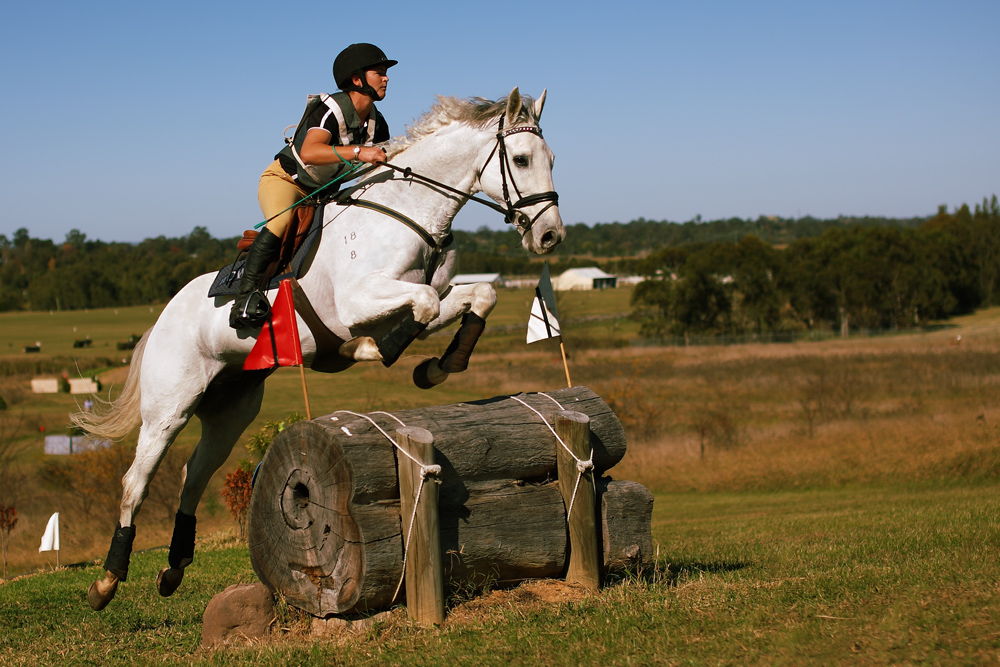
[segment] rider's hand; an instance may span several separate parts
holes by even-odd
[[[362,147],[359,153],[359,159],[363,162],[373,164],[378,164],[386,162],[387,159],[386,154],[382,148],[378,147]]]

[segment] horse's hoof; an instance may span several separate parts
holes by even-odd
[[[163,597],[170,597],[176,590],[182,581],[184,572],[183,568],[168,568],[161,569],[156,578],[156,583],[159,594]]]
[[[341,357],[355,361],[381,361],[382,357],[373,338],[366,336],[362,336],[353,339],[342,344],[339,349],[339,353]]]
[[[103,579],[94,581],[89,588],[87,595],[88,602],[94,611],[100,611],[104,609],[115,596],[119,581],[116,576],[109,574]]]
[[[433,357],[422,362],[416,366],[413,372],[413,381],[418,388],[425,389],[430,389],[444,382],[447,378],[448,374],[440,369],[438,357]]]

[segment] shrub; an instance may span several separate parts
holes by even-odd
[[[252,464],[244,459],[237,468],[226,476],[221,493],[229,510],[237,522],[241,541],[246,538],[246,528],[251,496]]]
[[[0,502],[0,543],[2,543],[3,569],[3,576],[7,577],[9,535],[16,526],[18,521],[17,510],[13,505],[7,506]]]
[[[302,415],[298,413],[291,413],[283,420],[276,422],[269,421],[264,423],[258,433],[250,437],[246,447],[249,452],[261,459],[273,440],[279,433],[292,424],[303,419]]]

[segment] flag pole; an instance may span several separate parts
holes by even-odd
[[[566,376],[567,383],[567,387],[570,388],[573,386],[571,381],[570,376],[565,348],[563,341],[560,335],[560,347],[562,359]]]
[[[299,366],[302,386],[304,397],[307,421],[312,419],[311,414],[309,398],[304,369],[304,364],[299,363]]]

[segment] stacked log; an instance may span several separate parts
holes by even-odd
[[[396,430],[405,426],[426,429],[434,437],[435,463],[440,466],[438,494],[440,542],[445,580],[453,586],[498,584],[563,575],[567,566],[566,507],[556,483],[556,438],[549,426],[556,411],[572,410],[589,416],[595,479],[623,458],[627,442],[622,425],[608,405],[586,386],[443,406],[359,415],[342,411],[292,425],[273,440],[259,470],[250,507],[249,536],[251,563],[263,583],[282,593],[290,603],[317,616],[361,613],[385,608],[404,595],[397,590],[403,570],[404,552],[403,525],[397,469],[400,454],[392,441]],[[650,530],[652,495],[641,485],[602,478],[596,485],[600,500],[596,508],[606,571],[650,563],[653,554]]]

